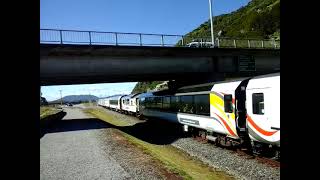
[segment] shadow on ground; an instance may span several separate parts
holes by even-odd
[[[117,126],[113,127],[118,129],[139,139],[153,144],[162,145],[170,144],[176,140],[184,136],[182,126],[177,124],[159,120],[149,120],[145,122],[138,123],[132,126],[117,127]]]
[[[62,119],[66,114],[67,113],[63,112],[59,114],[54,116],[55,117],[50,117],[50,119],[42,119],[40,125],[40,138],[42,138],[45,134],[50,133],[65,132],[72,131],[85,130],[96,129],[107,128],[108,126],[105,122],[95,118],[79,119],[74,119],[62,120]]]
[[[87,130],[95,129],[112,128],[117,129],[133,136],[139,139],[153,144],[162,145],[170,144],[179,138],[183,137],[183,133],[181,125],[176,124],[158,120],[150,120],[143,122],[130,126],[116,126],[114,125],[96,118],[78,119],[62,120],[63,116],[59,116],[60,119],[56,119],[49,125],[40,133],[40,138],[44,136],[45,134],[49,133],[66,132],[70,131]]]
[[[66,112],[62,111],[59,112],[55,114],[51,115],[50,115],[44,118],[40,119],[40,138],[42,138],[54,123],[62,119],[66,114]]]

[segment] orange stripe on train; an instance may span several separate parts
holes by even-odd
[[[229,132],[232,136],[236,136],[237,135],[233,132],[224,119],[217,114],[215,113],[218,117],[223,123]]]
[[[256,124],[254,122],[250,116],[248,115],[247,114],[247,119],[248,121],[257,131],[266,136],[270,136],[276,133],[277,131],[272,132],[264,130],[261,128]]]

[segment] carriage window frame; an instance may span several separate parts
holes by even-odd
[[[224,97],[224,111],[228,113],[233,113],[234,111],[234,110],[232,102],[232,94],[225,94]]]
[[[194,98],[194,103],[196,110],[196,114],[201,115],[210,116],[210,101],[209,96],[210,98],[209,94],[203,94],[199,95],[195,95]]]
[[[196,109],[194,103],[194,95],[184,95],[180,96],[180,104],[179,102],[180,109],[182,113],[195,114]]]
[[[170,111],[173,112],[179,112],[180,96],[170,96]]]
[[[167,110],[171,109],[170,108],[170,96],[164,96],[162,100],[163,104],[162,105],[162,109]]]
[[[265,114],[264,101],[264,93],[252,93],[252,113],[256,115],[263,115]],[[262,103],[262,107],[261,105]]]

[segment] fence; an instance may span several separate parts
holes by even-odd
[[[203,46],[204,43],[211,46],[211,38],[194,38],[190,36],[186,37],[182,35],[149,34],[137,33],[128,33],[110,32],[88,31],[69,30],[47,29],[40,29],[40,43],[65,44],[76,44],[99,45],[118,45],[141,46],[162,46],[171,47],[175,46],[182,47],[180,46],[197,47],[209,47],[207,46]],[[216,38],[215,41],[215,47],[228,48],[280,48],[280,41],[270,40],[246,39],[217,38]]]
[[[106,32],[90,31],[63,30],[50,29],[40,29],[40,43],[67,44],[78,44],[101,45],[119,45],[142,46],[176,46],[178,41],[179,42],[183,43],[183,35],[173,35],[153,34],[131,33]]]

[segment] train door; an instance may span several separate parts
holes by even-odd
[[[249,79],[242,81],[236,89],[235,92],[235,104],[236,122],[236,127],[238,135],[243,138],[248,138],[247,121],[246,99],[246,89]]]
[[[253,139],[257,141],[264,141],[262,140],[269,137],[268,133],[271,129],[271,124],[269,116],[273,113],[270,108],[272,103],[267,100],[270,100],[270,88],[263,88],[259,89],[257,88],[255,89],[247,89],[247,96],[246,94],[247,102],[247,126]]]
[[[139,110],[139,98],[136,98],[136,111],[138,114]]]

